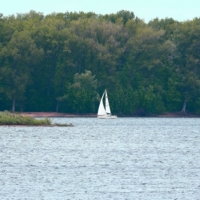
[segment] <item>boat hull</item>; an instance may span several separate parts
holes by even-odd
[[[115,115],[100,115],[96,117],[99,119],[116,119],[118,117]]]

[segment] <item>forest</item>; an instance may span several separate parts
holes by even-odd
[[[53,13],[46,15],[33,11],[28,13],[5,16],[0,13],[0,111],[8,110],[14,112],[60,112],[81,114],[86,113],[97,113],[99,101],[104,90],[107,89],[113,114],[132,116],[132,115],[145,116],[151,114],[161,114],[167,112],[176,112],[200,114],[200,18],[181,22],[175,20],[171,18],[160,19],[156,18],[146,23],[130,11],[122,10],[117,13],[102,15],[91,12],[77,12]]]

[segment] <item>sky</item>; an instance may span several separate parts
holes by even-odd
[[[163,19],[166,18],[173,18],[174,20],[183,21],[192,20],[196,17],[200,18],[200,0],[0,0],[0,12],[4,16],[8,16],[13,14],[22,13],[27,13],[31,10],[42,13],[45,15],[53,13],[64,12],[81,12],[79,11],[88,12],[93,12],[97,14],[108,14],[115,13],[121,10],[125,10],[133,12],[138,17],[148,23],[151,20],[155,18]]]

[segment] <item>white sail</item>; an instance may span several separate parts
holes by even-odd
[[[103,100],[104,94],[102,96],[98,110],[98,115],[106,115],[106,111],[103,104]]]
[[[107,92],[105,89],[105,102],[106,112],[107,114],[111,114],[111,112],[108,98]]]
[[[97,117],[101,119],[115,119],[118,117],[115,115],[111,115],[111,112],[108,99],[107,91],[105,90],[100,101],[99,107],[98,110]],[[104,106],[103,99],[105,102],[105,108]],[[105,100],[104,98],[105,96]]]

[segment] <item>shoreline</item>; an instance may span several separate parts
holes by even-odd
[[[71,114],[67,113],[51,112],[22,112],[18,114],[21,114],[22,116],[26,116],[38,118],[61,117],[79,117],[90,117],[95,118],[98,116],[95,114]],[[143,116],[135,115],[120,115],[117,117],[142,117],[149,118],[153,117],[160,118],[199,118],[200,116],[200,115],[187,113],[176,112],[174,113],[168,113],[152,115]]]
[[[52,112],[20,112],[22,113],[18,113],[24,116],[34,117],[38,118],[42,117],[41,118],[45,117],[49,118],[47,117],[95,117],[98,115],[94,114],[70,114],[66,113]]]

